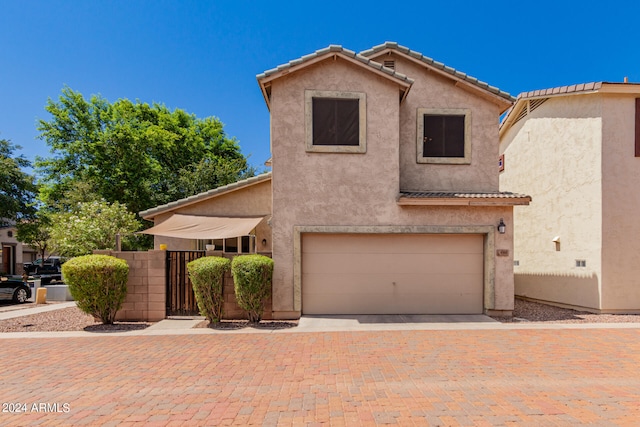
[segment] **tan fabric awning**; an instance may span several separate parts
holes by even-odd
[[[139,233],[187,239],[199,239],[201,240],[230,238],[247,235],[262,221],[263,217],[222,217],[200,216],[175,214],[163,222]]]

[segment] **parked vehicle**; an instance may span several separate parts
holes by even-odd
[[[33,275],[56,274],[60,274],[62,264],[67,260],[57,256],[52,256],[45,259],[39,258],[33,262],[24,264],[24,269],[28,274]]]
[[[31,296],[31,289],[28,284],[19,279],[2,277],[0,280],[0,300],[11,301],[11,300],[16,303],[25,303]]]

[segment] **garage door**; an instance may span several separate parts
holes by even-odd
[[[309,234],[302,234],[302,314],[474,314],[483,312],[483,235],[420,234]]]

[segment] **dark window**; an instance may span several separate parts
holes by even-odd
[[[423,155],[423,157],[465,157],[465,115],[424,115]]]
[[[313,114],[313,145],[324,145],[359,146],[359,136],[359,99],[313,98],[312,110]]]
[[[250,236],[242,236],[242,252],[245,253],[250,253]]]

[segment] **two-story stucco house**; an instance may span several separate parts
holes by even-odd
[[[273,287],[273,318],[295,318],[303,314],[401,314],[510,313],[513,308],[513,205],[528,205],[531,197],[499,191],[499,116],[513,104],[512,96],[396,43],[386,43],[357,54],[334,44],[256,76],[271,116],[272,186],[272,247],[275,264]]]
[[[536,203],[526,209],[515,208],[514,260],[515,292],[518,296],[604,313],[640,313],[640,192],[637,187],[640,180],[640,84],[597,82],[522,93],[502,123],[500,130],[500,150],[504,157],[504,169],[500,177],[500,185],[532,195]]]

